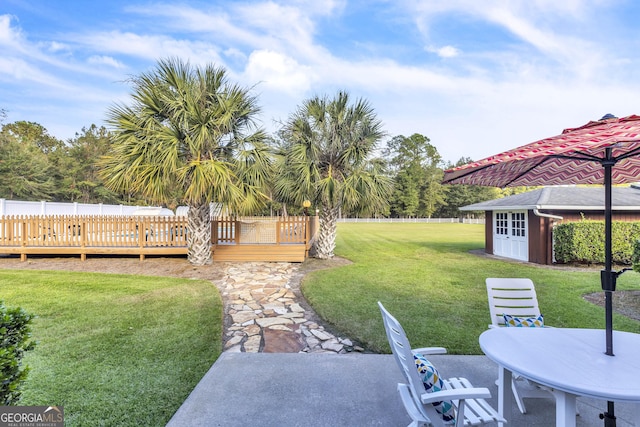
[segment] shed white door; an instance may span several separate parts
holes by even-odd
[[[528,261],[528,240],[527,217],[527,210],[522,211],[494,211],[493,250],[494,254],[500,256],[516,259],[524,261]]]

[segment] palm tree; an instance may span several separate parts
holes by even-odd
[[[256,99],[248,94],[248,90],[228,82],[225,70],[211,65],[199,69],[177,59],[160,60],[155,70],[132,78],[133,92],[131,105],[118,105],[111,107],[108,113],[108,123],[115,128],[111,150],[102,162],[101,174],[107,186],[114,190],[142,195],[150,201],[161,203],[173,202],[188,205],[188,259],[192,264],[203,265],[211,262],[211,239],[210,202],[222,202],[234,213],[246,213],[263,205],[264,197],[261,190],[267,179],[271,161],[265,143],[266,136],[263,130],[256,128],[254,119],[259,110]]]
[[[392,184],[381,168],[382,162],[374,161],[371,156],[383,134],[380,123],[370,105],[364,99],[359,99],[351,106],[348,93],[341,91],[332,99],[315,97],[306,101],[288,120],[280,133],[281,145],[278,151],[276,168],[278,172],[274,191],[280,201],[299,206],[307,199],[313,202],[320,210],[320,228],[313,250],[315,256],[322,259],[328,259],[334,256],[337,222],[341,209],[363,213],[376,213],[386,209]]]

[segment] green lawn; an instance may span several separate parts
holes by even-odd
[[[21,405],[64,405],[66,426],[157,426],[165,424],[220,354],[222,330],[222,303],[217,289],[210,282],[155,277],[39,271],[0,270],[0,297],[9,306],[19,306],[38,316],[32,328],[39,346],[25,357],[31,368]],[[570,272],[470,255],[468,250],[483,248],[483,225],[433,224],[340,223],[336,254],[354,261],[350,266],[312,272],[304,279],[303,292],[318,313],[344,335],[362,342],[370,351],[389,352],[377,303],[379,299],[402,322],[414,346],[445,346],[452,354],[480,354],[477,337],[487,328],[489,318],[484,279],[488,277],[530,277],[535,282],[545,322],[553,326],[604,328],[604,310],[583,300],[582,295],[600,290],[599,272]],[[619,277],[618,289],[639,289],[640,275],[631,271]],[[640,332],[640,323],[615,315],[615,329]]]
[[[160,426],[166,423],[220,354],[222,330],[222,303],[217,289],[210,282],[169,278],[63,272],[0,270],[0,296],[7,306],[19,306],[38,317],[33,322],[33,337],[38,343],[34,351],[28,352],[25,361],[31,368],[20,405],[64,405],[66,426]]]
[[[471,255],[468,250],[484,248],[484,226],[464,224],[374,223],[339,223],[336,255],[351,259],[354,264],[334,269],[317,271],[307,276],[303,283],[303,293],[320,316],[332,324],[340,332],[363,343],[370,351],[389,352],[380,314],[376,302],[380,301],[400,320],[414,346],[445,346],[451,354],[482,354],[478,344],[478,336],[486,329],[490,320],[484,279],[488,277],[529,277],[535,282],[540,305],[546,324],[558,327],[582,327],[605,328],[604,309],[585,301],[582,297],[585,293],[600,291],[600,275],[597,269],[592,272],[571,272]],[[640,289],[640,274],[629,272],[619,277],[618,289]],[[640,323],[614,314],[614,328],[640,333]]]

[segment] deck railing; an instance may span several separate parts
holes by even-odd
[[[212,220],[212,243],[221,244],[303,244],[309,241],[309,230],[307,226],[307,217],[243,217],[239,218],[225,217],[217,217]]]
[[[28,216],[2,216],[0,220],[0,246],[15,247],[125,247],[186,246],[186,217],[143,216]]]
[[[143,258],[145,254],[187,254],[187,218],[183,216],[69,216],[0,216],[0,254],[21,254],[22,259],[26,259],[26,254],[81,254],[83,258],[89,253],[116,254],[138,254]],[[310,237],[307,217],[248,217],[236,218],[220,217],[212,220],[211,241],[212,245],[222,245],[263,244],[270,245],[293,244],[308,244]]]

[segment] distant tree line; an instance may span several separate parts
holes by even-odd
[[[123,194],[118,194],[107,189],[97,174],[97,160],[108,152],[110,144],[110,134],[105,128],[92,125],[88,128],[84,128],[71,139],[64,142],[50,135],[44,127],[34,122],[19,121],[13,123],[3,124],[0,133],[0,198],[35,201],[41,200],[66,202],[132,204],[143,202]]]
[[[112,133],[104,127],[94,125],[84,128],[72,138],[65,141],[57,139],[38,123],[24,121],[2,124],[0,132],[0,198],[21,200],[119,204],[134,205],[152,204],[152,200],[139,194],[113,191],[106,187],[98,172],[100,159],[107,155],[112,143]],[[341,217],[369,215],[402,218],[427,217],[456,217],[470,214],[459,211],[459,207],[504,196],[504,192],[496,188],[464,185],[441,185],[444,169],[470,162],[470,158],[462,158],[454,164],[444,162],[437,149],[426,136],[415,134],[408,137],[401,135],[392,137],[380,151],[381,156],[374,160],[394,184],[387,208],[364,213],[357,209],[342,208]],[[256,214],[282,213],[283,208],[292,213],[299,213],[303,210],[301,201],[292,200],[288,205],[271,197],[266,205],[260,208]],[[278,138],[272,137],[272,146],[283,150],[278,144]],[[177,202],[166,204],[171,208],[177,207]]]

